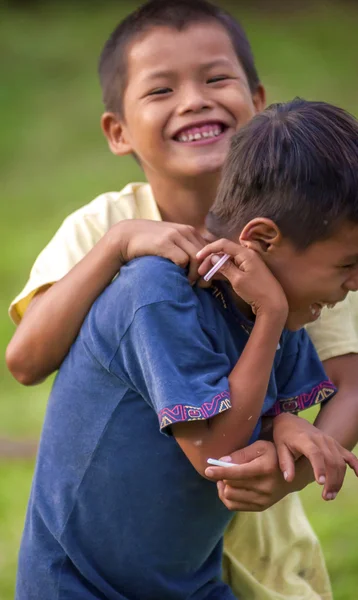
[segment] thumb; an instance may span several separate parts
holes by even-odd
[[[295,476],[295,464],[293,455],[285,444],[280,444],[276,446],[277,453],[280,469],[282,471],[284,478],[287,482],[292,482]]]
[[[251,462],[256,459],[266,451],[262,446],[261,440],[250,445],[232,453],[229,457],[226,457],[223,460],[227,461],[230,458],[230,461],[239,464],[243,464]]]

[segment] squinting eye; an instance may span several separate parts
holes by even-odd
[[[216,76],[209,79],[208,79],[207,83],[213,83],[223,81],[231,78],[228,77],[230,76],[224,75],[219,75],[221,76]]]
[[[348,269],[352,269],[356,267],[357,265],[357,263],[350,263],[352,264],[343,265],[339,267],[339,268],[347,270]]]
[[[166,88],[164,87],[162,88],[158,88],[150,92],[148,95],[159,95],[169,93],[172,91],[170,88]]]

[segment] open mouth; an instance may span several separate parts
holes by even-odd
[[[209,142],[214,140],[218,138],[225,133],[228,128],[224,123],[220,122],[213,122],[209,123],[206,123],[195,125],[189,127],[183,128],[178,132],[174,135],[173,139],[178,142],[183,143],[188,143]]]
[[[319,318],[320,315],[322,310],[325,306],[329,309],[330,309],[334,308],[335,304],[336,303],[332,303],[320,302],[318,303],[314,303],[310,305],[310,311],[314,319]]]

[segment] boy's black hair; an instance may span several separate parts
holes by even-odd
[[[250,220],[259,217],[269,218],[278,225],[283,235],[290,239],[298,249],[303,249],[316,241],[329,237],[344,220],[358,223],[358,121],[342,109],[323,102],[307,101],[297,98],[290,102],[272,105],[255,117],[233,137],[216,199],[207,219],[207,225],[210,231],[220,237],[236,237]]]
[[[101,53],[99,64],[99,73],[104,103],[107,110],[123,114],[123,96],[127,82],[127,64],[128,46],[135,38],[154,27],[163,26],[171,27],[180,31],[194,23],[198,23],[214,21],[223,26],[230,38],[237,56],[246,74],[251,92],[255,93],[260,82],[249,42],[243,28],[229,13],[205,0],[149,0],[125,18],[116,28],[107,41]]]

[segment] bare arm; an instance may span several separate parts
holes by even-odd
[[[197,266],[196,253],[204,245],[204,240],[189,226],[139,220],[123,221],[112,227],[96,245],[67,275],[50,287],[41,290],[33,299],[7,348],[6,359],[9,370],[21,384],[30,385],[38,383],[59,367],[70,348],[92,304],[118,272],[124,263],[138,256],[149,254],[156,254],[169,259],[182,267],[190,261],[189,277],[195,279]]]
[[[207,466],[208,457],[219,458],[225,454],[229,454],[242,447],[246,446],[252,434],[261,412],[277,347],[285,320],[279,315],[277,319],[266,317],[258,318],[243,352],[229,377],[230,395],[232,408],[208,420],[193,422],[179,423],[173,426],[173,433],[182,449],[199,473],[203,475]]]
[[[6,359],[9,370],[20,383],[27,385],[36,384],[58,368],[66,355],[80,328],[85,317],[94,301],[119,270],[121,264],[118,250],[111,236],[105,236],[66,276],[52,286],[40,291],[33,299],[7,348]]]
[[[326,360],[323,364],[328,375],[338,389],[336,396],[322,407],[314,423],[314,425],[324,433],[335,439],[340,445],[351,451],[358,442],[358,354],[348,354]],[[296,462],[296,475],[293,483],[297,490],[302,489],[315,480],[314,474],[310,463],[304,456]]]
[[[298,459],[295,465],[295,476],[293,481],[287,483],[283,478],[274,447],[270,442],[259,441],[252,445],[231,455],[231,460],[239,465],[231,470],[217,467],[207,469],[207,475],[217,481],[226,480],[227,486],[219,482],[219,495],[224,503],[230,510],[253,511],[261,511],[266,509],[277,502],[289,493],[301,490],[316,480],[309,460],[304,456]],[[338,393],[333,399],[323,406],[314,424],[323,432],[332,437],[345,448],[350,449],[354,447],[358,440],[358,354],[349,354],[330,359],[324,362],[326,372],[338,388]],[[329,478],[332,482],[333,490],[340,475],[337,464],[331,463]]]
[[[220,270],[230,282],[234,291],[249,304],[255,307],[256,317],[255,323],[247,343],[237,363],[229,376],[229,383],[232,408],[206,421],[179,423],[173,426],[173,433],[182,449],[199,473],[204,475],[209,457],[218,458],[245,446],[249,441],[261,413],[278,344],[287,316],[288,309],[287,302],[281,287],[256,252],[226,241],[224,251],[231,254],[232,258]],[[206,254],[212,248],[216,249],[218,242],[207,246]]]
[[[328,375],[338,389],[338,393],[333,399],[323,406],[314,423],[318,428],[334,438],[343,446],[348,449],[354,448],[358,441],[358,354],[348,354],[326,360],[323,364]]]

